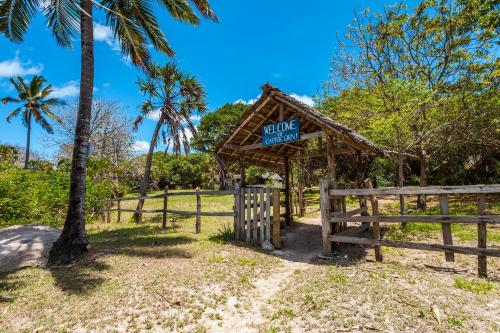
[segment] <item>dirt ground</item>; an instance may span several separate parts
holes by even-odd
[[[47,268],[33,267],[0,275],[0,332],[46,332],[61,331],[84,332],[385,332],[500,332],[500,264],[497,258],[489,258],[490,280],[477,279],[476,257],[457,254],[455,263],[445,262],[443,253],[384,248],[384,263],[375,262],[372,249],[353,247],[329,260],[318,258],[321,248],[321,228],[317,216],[302,219],[282,231],[283,248],[267,253],[243,243],[215,240],[211,233],[199,234],[179,232],[173,229],[161,230],[156,226],[118,225],[113,224],[90,226],[91,249],[85,258],[71,266]]]

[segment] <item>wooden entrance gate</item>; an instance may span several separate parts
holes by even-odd
[[[277,248],[281,248],[280,231],[280,220],[281,214],[280,193],[280,189],[249,187],[235,190],[235,219],[234,224],[235,240],[250,242],[256,244],[261,244],[267,240]]]

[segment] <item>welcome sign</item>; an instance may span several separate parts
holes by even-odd
[[[262,146],[269,146],[289,142],[298,141],[300,138],[300,123],[299,119],[293,119],[273,124],[265,125],[262,129]]]

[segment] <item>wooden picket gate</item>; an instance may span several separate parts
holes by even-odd
[[[235,239],[242,241],[251,242],[255,244],[261,244],[266,240],[270,242],[277,248],[281,248],[280,231],[280,218],[281,214],[280,199],[280,189],[276,188],[248,188],[236,189],[235,194],[235,219],[234,223]]]

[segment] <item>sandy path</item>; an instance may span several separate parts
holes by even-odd
[[[268,320],[265,314],[272,314],[274,310],[268,301],[281,289],[287,279],[298,269],[304,269],[310,266],[310,262],[321,253],[321,228],[319,218],[305,218],[282,232],[283,249],[276,250],[271,253],[281,258],[281,262],[275,271],[268,278],[252,281],[252,287],[249,294],[245,295],[245,299],[239,299],[235,297],[230,297],[224,306],[216,310],[222,320],[213,320],[206,316],[202,319],[202,324],[206,326],[209,332],[233,332],[250,333],[263,331]]]

